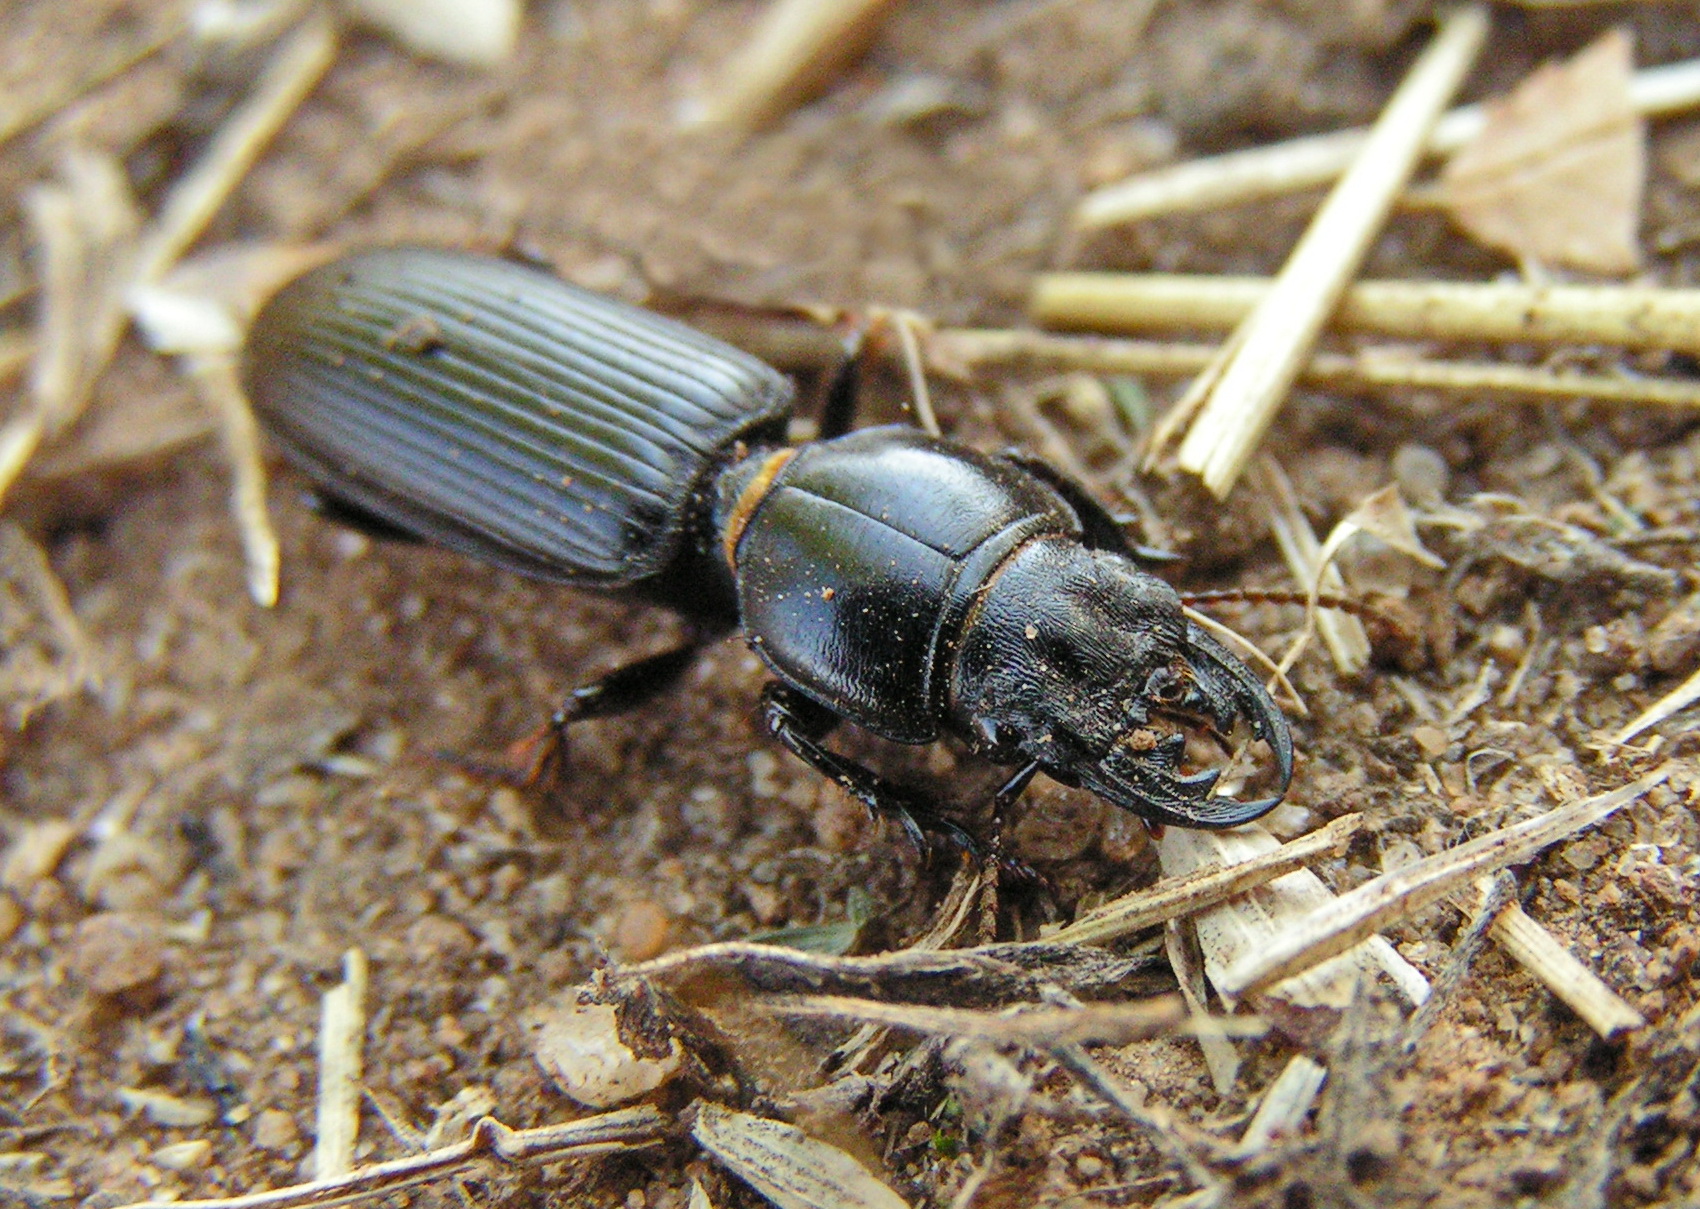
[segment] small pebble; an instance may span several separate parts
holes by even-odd
[[[1424,445],[1406,444],[1400,446],[1393,455],[1391,468],[1395,481],[1406,498],[1416,506],[1426,508],[1433,507],[1443,502],[1449,481],[1450,471],[1445,459],[1438,451]]]
[[[0,946],[2,946],[14,936],[25,920],[25,914],[22,907],[11,894],[0,890]]]
[[[665,911],[656,903],[650,900],[640,900],[626,905],[621,911],[616,924],[613,938],[615,946],[629,961],[643,961],[657,956],[665,950],[669,941],[671,923]]]
[[[157,1166],[178,1172],[187,1172],[197,1170],[206,1166],[212,1152],[211,1142],[203,1138],[174,1143],[160,1148],[151,1154],[151,1161]]]
[[[74,935],[68,965],[74,976],[95,994],[113,995],[145,986],[158,978],[164,966],[164,945],[158,930],[142,917],[126,912],[103,912],[84,919],[78,926]]]
[[[267,1109],[254,1118],[253,1143],[262,1149],[280,1153],[292,1150],[299,1143],[299,1133],[294,1120],[290,1114],[278,1109]]]
[[[1074,1158],[1075,1177],[1083,1182],[1095,1182],[1103,1176],[1106,1169],[1103,1159],[1097,1155],[1089,1153],[1083,1153]]]
[[[1060,786],[1035,796],[1011,831],[1015,849],[1026,859],[1037,861],[1062,861],[1077,858],[1093,845],[1102,833],[1108,808],[1103,801],[1083,791],[1070,790]]]
[[[197,1097],[181,1097],[149,1088],[117,1088],[117,1097],[127,1110],[144,1115],[156,1125],[179,1128],[192,1128],[209,1124],[216,1115],[216,1109],[210,1100]]]
[[[1448,749],[1449,741],[1445,731],[1439,727],[1430,725],[1419,725],[1411,729],[1410,736],[1417,744],[1426,758],[1435,760]]]
[[[1106,813],[1102,833],[1099,839],[1099,851],[1103,858],[1116,864],[1128,864],[1147,853],[1152,845],[1150,830],[1142,819],[1125,810],[1111,810]]]
[[[1318,818],[1312,810],[1290,802],[1283,802],[1261,821],[1263,826],[1278,838],[1291,839],[1309,833],[1318,827]]]

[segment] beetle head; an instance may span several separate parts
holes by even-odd
[[[1191,827],[1225,827],[1247,822],[1278,804],[1291,778],[1293,754],[1286,720],[1251,670],[1185,617],[1178,594],[1163,581],[1141,571],[1125,555],[1085,548],[1075,540],[1042,537],[1018,549],[995,574],[963,632],[952,676],[952,716],[982,751],[1010,762],[1033,759],[1057,780],[1086,787],[1107,800],[1153,821]],[[1248,801],[1212,794],[1219,770],[1182,774],[1187,729],[1201,729],[1225,741],[1241,720],[1274,753],[1276,786],[1273,795]]]

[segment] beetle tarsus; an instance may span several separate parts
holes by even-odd
[[[1036,761],[1030,761],[1017,770],[994,795],[994,807],[1001,825],[1003,813],[1007,807],[1013,804],[1026,790],[1034,777],[1041,769],[1041,765]]]
[[[843,338],[841,360],[832,370],[826,386],[819,421],[819,435],[821,439],[831,439],[848,433],[854,425],[863,373],[863,362],[867,349],[867,326],[858,322],[846,331]]]
[[[440,757],[473,776],[498,782],[526,792],[537,792],[554,804],[560,801],[569,773],[569,728],[574,722],[620,714],[644,704],[672,686],[699,653],[704,638],[694,630],[682,644],[622,666],[591,683],[572,690],[548,721],[508,747],[504,761],[492,763],[452,752],[439,752]]]
[[[933,846],[928,837],[943,841],[947,846],[979,862],[984,856],[984,848],[970,832],[861,764],[827,749],[821,741],[840,721],[834,713],[778,682],[770,682],[764,689],[762,700],[765,723],[769,733],[790,751],[859,800],[874,817],[885,817],[901,826],[909,840],[924,857],[930,857]]]
[[[551,725],[561,732],[573,722],[623,713],[646,703],[671,687],[694,661],[702,646],[702,637],[694,633],[677,646],[632,662],[614,670],[592,683],[573,690],[552,719]]]

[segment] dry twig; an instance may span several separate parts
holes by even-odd
[[[1337,547],[1329,549],[1317,540],[1288,477],[1272,456],[1259,460],[1266,512],[1273,534],[1290,573],[1311,598],[1305,614],[1305,627],[1278,665],[1283,674],[1291,670],[1313,631],[1320,634],[1338,670],[1345,675],[1355,675],[1367,667],[1372,652],[1366,630],[1358,618],[1341,610],[1316,608],[1314,602],[1322,591],[1341,596],[1349,594],[1343,576],[1331,558]]]
[[[1616,747],[1627,744],[1642,732],[1700,701],[1700,668],[1690,677],[1644,711],[1633,720],[1605,741],[1608,746]]]
[[[1344,390],[1384,388],[1500,396],[1526,400],[1576,400],[1653,406],[1685,411],[1700,410],[1700,383],[1682,379],[1577,373],[1501,363],[1462,362],[1426,359],[1403,349],[1369,349],[1354,355],[1314,352],[1297,379],[1305,386]],[[1051,334],[1021,330],[945,329],[930,333],[926,344],[933,371],[961,378],[980,368],[1013,365],[1117,375],[1187,376],[1205,372],[1220,354],[1216,345]]]
[[[467,1140],[431,1151],[359,1168],[339,1177],[235,1196],[194,1200],[149,1201],[123,1206],[119,1209],[314,1209],[382,1196],[403,1189],[473,1171],[493,1160],[506,1165],[534,1167],[621,1153],[658,1144],[667,1138],[669,1122],[658,1110],[648,1105],[615,1111],[569,1123],[515,1130],[490,1117],[479,1118]]]
[[[1221,155],[1154,170],[1093,191],[1083,199],[1074,216],[1075,226],[1084,229],[1099,228],[1177,212],[1204,210],[1325,186],[1351,165],[1369,135],[1366,129],[1349,129]],[[1641,70],[1631,80],[1631,101],[1643,117],[1657,117],[1682,112],[1700,104],[1700,59]],[[1486,118],[1481,105],[1467,105],[1448,112],[1432,129],[1425,150],[1430,155],[1447,155],[1478,135]]]
[[[36,186],[25,196],[25,208],[41,251],[40,291],[41,315],[36,334],[29,404],[0,429],[0,499],[4,498],[42,443],[67,430],[83,413],[98,378],[116,348],[124,327],[120,296],[133,262],[137,213],[121,166],[109,156],[80,153],[68,156],[62,166],[62,183]]]
[[[1457,993],[1485,944],[1492,923],[1508,903],[1515,900],[1516,882],[1508,872],[1502,869],[1496,875],[1477,880],[1482,893],[1465,929],[1457,936],[1445,963],[1432,983],[1433,993],[1405,1023],[1401,1039],[1402,1048],[1406,1054],[1415,1053],[1428,1031]]]
[[[0,655],[0,688],[10,700],[9,724],[19,729],[37,707],[86,688],[98,688],[101,683],[98,653],[78,619],[65,586],[54,571],[45,551],[20,526],[0,519],[0,620],[6,620],[5,597],[15,594],[28,610],[28,626],[50,635],[55,657],[43,665],[25,656],[23,643],[12,641]]]
[[[1301,921],[1335,903],[1335,897],[1311,869],[1302,868],[1194,916],[1209,979],[1225,1000],[1235,998],[1224,977],[1238,963],[1266,952]],[[1356,997],[1360,984],[1383,974],[1406,1000],[1419,1005],[1431,992],[1427,980],[1382,937],[1371,935],[1358,947],[1271,989],[1257,1009],[1293,1035],[1314,1038],[1328,1031]],[[1206,832],[1167,828],[1158,845],[1163,868],[1173,872],[1241,863],[1277,847],[1274,837],[1256,823],[1225,831]]]
[[[1264,1023],[1254,1018],[1216,1018],[1189,1014],[1181,998],[1170,996],[1128,1003],[1097,1003],[1068,1007],[1025,1007],[1015,1011],[990,1011],[897,1004],[840,996],[789,996],[770,999],[764,1006],[781,1015],[816,1018],[860,1020],[904,1031],[1038,1047],[1065,1044],[1123,1045],[1160,1036],[1187,1035],[1218,1037],[1262,1036],[1267,1030]]]
[[[1294,1135],[1300,1130],[1327,1077],[1327,1069],[1303,1054],[1291,1058],[1275,1081],[1270,1085],[1235,1148],[1235,1157],[1248,1158],[1268,1150],[1272,1143]]]
[[[970,948],[931,951],[911,949],[866,956],[840,957],[751,942],[717,942],[683,950],[622,968],[621,977],[654,980],[688,995],[691,985],[702,979],[713,993],[723,990],[727,976],[767,994],[842,994],[886,1002],[913,1003],[947,1002],[953,1006],[982,1007],[1037,1001],[1057,989],[1072,994],[1100,993],[1149,965],[1143,955],[1121,956],[1091,947],[1041,941],[983,945]]]
[[[1329,322],[1332,329],[1401,339],[1500,343],[1525,341],[1700,352],[1700,290],[1635,286],[1379,280],[1349,284]],[[1132,334],[1169,331],[1230,331],[1250,313],[1271,288],[1268,279],[1258,277],[1094,272],[1044,274],[1035,279],[1028,307],[1034,321],[1052,327]]]
[[[1423,909],[1478,874],[1527,861],[1545,847],[1604,818],[1664,780],[1668,774],[1663,767],[1613,791],[1559,807],[1518,824],[1506,827],[1371,881],[1323,905],[1272,941],[1265,950],[1240,959],[1216,981],[1223,995],[1241,996],[1297,974],[1355,945],[1387,925]]]
[[[724,126],[750,132],[772,121],[819,89],[833,74],[862,51],[893,0],[775,0],[755,32],[728,67],[716,90],[701,101],[698,111],[690,115],[693,124]]]
[[[1495,919],[1488,933],[1506,952],[1564,1002],[1602,1038],[1644,1027],[1645,1018],[1590,970],[1538,922],[1513,901]]]
[[[1105,904],[1046,937],[1049,942],[1089,944],[1103,943],[1214,906],[1246,890],[1306,866],[1323,856],[1341,853],[1362,828],[1363,818],[1356,813],[1334,820],[1322,828],[1238,864],[1203,868],[1179,877],[1174,876]]]
[[[32,87],[28,96],[0,97],[0,147],[152,56],[175,40],[182,33],[180,17],[173,15],[144,31],[137,40],[108,53],[84,75],[72,77],[42,70],[26,77]]]
[[[1266,295],[1236,332],[1238,345],[1177,452],[1180,468],[1198,474],[1214,494],[1225,497],[1265,432],[1398,193],[1414,169],[1430,128],[1468,69],[1485,38],[1489,23],[1486,9],[1475,5],[1452,13],[1389,102],[1353,165],[1326,200]]]
[[[153,223],[142,236],[133,279],[142,284],[157,282],[195,241],[265,148],[333,63],[337,48],[335,33],[326,19],[312,16],[274,54],[247,101],[222,125],[199,160],[174,183]]]
[[[1165,952],[1187,1009],[1196,1019],[1207,1017],[1207,988],[1204,962],[1195,930],[1186,919],[1170,919],[1164,925]],[[1231,1095],[1239,1071],[1240,1057],[1232,1042],[1217,1029],[1198,1033],[1198,1039],[1207,1070],[1217,1094],[1225,1098]]]
[[[347,1175],[352,1169],[353,1152],[357,1133],[365,1024],[366,956],[356,947],[343,954],[344,981],[323,995],[318,1049],[319,1075],[316,1140],[313,1161],[315,1182],[323,1183]]]
[[[244,549],[248,586],[251,597],[264,608],[275,604],[278,597],[280,559],[279,544],[266,509],[266,475],[258,427],[241,387],[236,359],[228,354],[187,358],[189,376],[218,419],[227,457],[233,468],[232,509]]]

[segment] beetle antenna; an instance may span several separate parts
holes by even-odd
[[[1188,598],[1183,596],[1184,613],[1191,622],[1246,652],[1253,662],[1264,668],[1270,677],[1271,691],[1279,690],[1298,714],[1308,716],[1308,708],[1287,675],[1276,660],[1250,639],[1225,624],[1200,612],[1184,603]],[[1210,597],[1214,593],[1205,593],[1201,596]],[[1297,603],[1303,603],[1302,597]]]
[[[1302,592],[1274,589],[1223,589],[1196,593],[1181,593],[1181,600],[1188,606],[1225,602],[1290,604],[1305,606],[1311,603],[1313,598]],[[1324,592],[1314,597],[1314,604],[1319,607],[1344,611],[1360,618],[1381,624],[1402,635],[1409,632],[1408,624],[1387,611],[1359,600]]]

